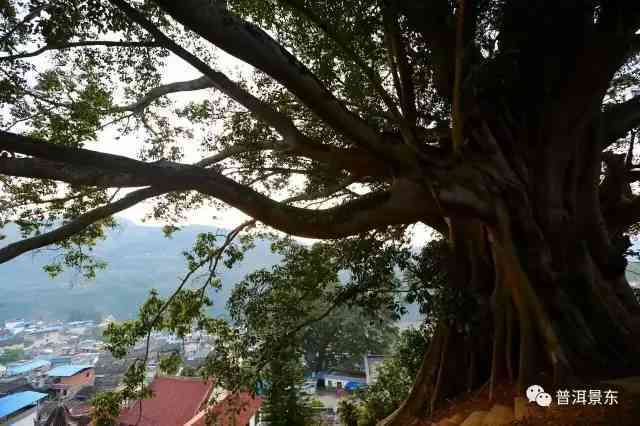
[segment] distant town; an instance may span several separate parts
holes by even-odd
[[[141,342],[123,359],[115,359],[104,347],[100,334],[114,318],[109,316],[103,322],[89,321],[53,322],[21,320],[6,321],[0,330],[0,424],[25,425],[49,424],[48,419],[56,414],[56,408],[63,407],[68,424],[90,424],[90,400],[98,392],[119,389],[122,377],[133,360],[140,356],[146,349],[146,342]],[[157,362],[162,353],[179,351],[185,361],[184,367],[198,368],[211,349],[207,336],[196,332],[182,339],[168,334],[158,333],[152,335],[147,366],[147,380],[156,388]],[[213,388],[198,378],[184,378],[180,380],[176,376],[177,385],[189,388],[201,388],[198,401],[202,401],[205,394],[213,394]],[[159,390],[166,387],[168,378],[162,377]],[[149,407],[147,415],[154,415]],[[123,420],[127,413],[123,410]]]
[[[124,374],[135,359],[140,359],[146,352],[146,341],[140,341],[124,359],[116,359],[106,349],[101,337],[103,330],[116,319],[110,316],[102,321],[34,321],[22,319],[5,321],[0,330],[0,425],[30,426],[49,425],[57,418],[64,418],[65,424],[78,425],[91,425],[91,399],[100,392],[121,389]],[[206,381],[194,373],[201,366],[212,349],[211,339],[203,332],[195,331],[182,338],[166,333],[156,332],[150,336],[146,380],[153,391],[153,398],[144,401],[144,416],[142,422],[138,417],[140,401],[130,401],[122,407],[117,425],[147,425],[157,424],[204,425],[207,409],[221,413],[232,413],[233,424],[254,426],[264,424],[259,422],[261,397],[244,392],[231,393],[214,385],[213,380]],[[326,371],[310,376],[301,387],[303,392],[317,400],[326,424],[339,424],[336,414],[337,402],[342,395],[365,386],[375,380],[377,367],[385,358],[378,355],[364,356],[362,372]],[[159,371],[159,360],[165,354],[178,352],[184,361],[175,375],[168,376]],[[208,408],[202,409],[199,401],[209,401]],[[180,418],[176,417],[167,422],[168,416],[182,413]],[[171,413],[167,413],[167,406],[171,406]]]

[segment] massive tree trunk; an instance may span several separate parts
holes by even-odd
[[[508,182],[495,180],[491,192],[494,214],[487,220],[448,218],[451,260],[450,285],[467,287],[478,299],[475,323],[460,319],[438,325],[410,395],[403,405],[381,424],[387,425],[409,425],[433,412],[443,400],[488,384],[490,399],[497,384],[512,384],[515,392],[523,395],[527,386],[537,383],[560,387],[570,379],[609,377],[637,372],[633,362],[640,354],[640,308],[625,277],[626,262],[625,253],[630,241],[622,233],[624,218],[612,207],[604,218],[601,206],[620,206],[629,190],[627,181],[614,179],[621,159],[613,154],[607,161],[606,177],[601,185],[601,148],[599,112],[594,112],[592,120],[579,131],[565,136],[574,138],[565,144],[587,152],[582,161],[559,152],[510,156],[508,163],[501,154],[509,143],[495,135],[508,135],[506,126],[486,121],[478,124],[470,143],[493,145],[491,166],[485,166],[483,175],[507,177]],[[538,134],[551,135],[545,128]]]

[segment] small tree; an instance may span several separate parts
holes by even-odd
[[[275,357],[270,360],[263,375],[269,379],[262,410],[264,414],[262,420],[273,426],[307,426],[314,416],[310,400],[300,391],[299,386],[303,380],[303,370],[300,352],[293,348],[287,348],[279,353],[279,357]]]
[[[357,426],[374,426],[380,420],[386,417],[398,408],[408,395],[421,364],[416,360],[421,360],[424,355],[427,346],[428,340],[424,330],[410,328],[402,332],[392,352],[378,368],[376,381],[360,394],[362,401],[359,407]]]
[[[25,352],[23,348],[19,347],[13,348],[10,347],[5,349],[0,352],[0,364],[5,364],[22,360],[25,356]]]

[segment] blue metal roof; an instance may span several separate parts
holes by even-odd
[[[6,417],[28,406],[35,404],[42,399],[47,397],[48,395],[44,393],[29,391],[25,391],[5,396],[7,397],[0,398],[0,418]]]
[[[325,379],[334,380],[347,381],[359,383],[366,383],[366,378],[360,377],[338,372],[332,371],[326,372],[328,371],[319,371],[316,376],[317,379]]]
[[[75,375],[81,371],[90,368],[94,367],[90,365],[61,365],[54,368],[47,373],[48,376],[53,377],[69,377]]]
[[[9,376],[16,375],[27,373],[35,369],[50,365],[49,361],[41,360],[33,360],[26,362],[12,365],[7,368],[7,373]]]

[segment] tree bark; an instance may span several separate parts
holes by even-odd
[[[399,409],[380,424],[385,425],[412,425],[429,415],[444,398],[463,395],[469,389],[467,377],[474,377],[472,390],[488,383],[491,396],[496,385],[510,382],[522,396],[527,386],[538,383],[560,386],[567,377],[608,377],[634,373],[632,361],[640,355],[638,320],[638,304],[627,296],[630,287],[622,271],[612,275],[601,269],[594,260],[586,241],[573,241],[568,256],[572,260],[566,269],[570,272],[552,283],[543,282],[533,272],[537,267],[530,265],[525,244],[512,236],[511,229],[518,226],[503,223],[503,229],[487,226],[486,242],[491,248],[490,254],[494,265],[492,286],[475,284],[491,302],[483,317],[494,324],[488,329],[476,328],[468,329],[469,324],[439,324],[409,397]],[[454,255],[467,257],[452,262],[457,269],[478,261],[479,252],[453,250]],[[464,238],[472,241],[480,235],[467,233]],[[462,344],[472,338],[475,343],[471,345]],[[453,276],[465,275],[458,270]]]

